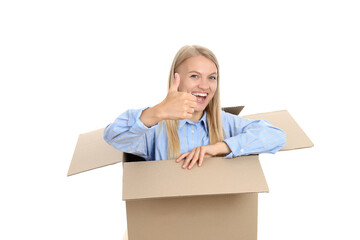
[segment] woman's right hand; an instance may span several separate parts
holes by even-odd
[[[175,78],[173,83],[170,88],[166,97],[158,106],[159,112],[161,117],[162,115],[162,120],[177,120],[190,119],[195,110],[196,104],[196,97],[190,93],[184,92],[178,92],[178,88],[180,84],[180,75],[177,73],[175,73]]]
[[[154,106],[143,111],[141,117],[140,115],[140,120],[148,127],[152,126],[163,120],[176,120],[191,119],[195,110],[196,104],[196,97],[189,93],[183,92],[179,92],[178,89],[180,82],[180,75],[177,73],[175,73],[175,78],[173,83],[170,88],[166,97],[162,102]]]

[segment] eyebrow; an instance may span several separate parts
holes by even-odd
[[[201,76],[201,73],[197,71],[189,71],[190,74],[192,72],[200,74]],[[214,73],[208,74],[211,75],[216,74],[217,76],[217,72],[212,72]]]

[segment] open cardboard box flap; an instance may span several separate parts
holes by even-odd
[[[104,129],[100,129],[84,134],[80,134],[73,156],[68,172],[68,176],[105,166],[117,163],[122,162],[124,157],[124,153],[116,149],[110,145],[103,139]]]
[[[273,125],[283,130],[286,134],[286,144],[281,151],[298,149],[305,148],[313,147],[314,144],[312,142],[292,117],[286,109],[278,111],[263,113],[242,116],[243,118],[254,119],[264,119],[268,121]]]
[[[101,167],[117,163],[122,162],[125,157],[123,152],[117,150],[113,147],[109,145],[104,141],[103,136],[104,129],[101,129],[80,135],[77,143],[71,163],[68,172],[68,176]],[[311,147],[313,146],[313,144],[296,122],[286,110],[282,110],[280,111],[270,112],[244,116],[244,118],[255,119],[265,119],[275,126],[283,130],[286,134],[287,140],[286,144],[282,150],[288,150]],[[243,107],[232,107],[230,112],[235,113],[240,112]],[[166,163],[158,163],[156,165],[160,165]]]
[[[201,168],[195,166],[192,170],[182,169],[180,164],[172,160],[155,161],[147,162],[130,162],[124,164],[123,187],[123,200],[129,200],[150,198],[204,195],[223,194],[268,192],[268,187],[261,167],[258,159],[258,155],[251,155],[242,157],[238,159],[226,159],[219,157],[210,158],[206,160]]]

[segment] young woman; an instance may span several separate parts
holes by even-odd
[[[168,94],[162,102],[152,107],[135,110],[128,110],[118,117],[113,123],[108,125],[104,132],[104,139],[118,150],[135,154],[149,160],[155,160],[176,159],[176,162],[183,162],[182,168],[190,169],[197,163],[200,167],[206,157],[222,155],[228,158],[244,155],[264,153],[275,153],[285,145],[286,139],[285,133],[264,120],[249,120],[221,111],[220,102],[219,79],[219,65],[215,56],[209,49],[196,45],[182,47],[175,56],[170,70]]]

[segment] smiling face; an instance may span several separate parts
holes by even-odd
[[[217,88],[217,68],[214,62],[207,58],[201,55],[189,58],[186,60],[176,69],[180,76],[180,83],[178,91],[190,93],[197,97],[197,104],[194,114],[199,115],[201,116],[196,118],[200,119],[203,112],[210,101],[213,98]]]

